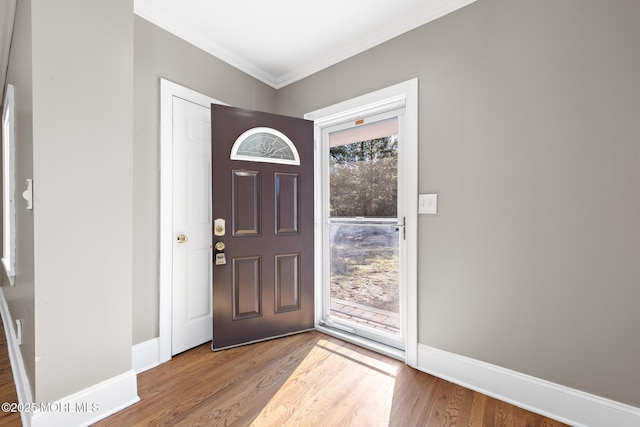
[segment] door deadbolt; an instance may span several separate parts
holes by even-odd
[[[225,234],[225,220],[222,218],[218,218],[214,220],[214,235],[217,236],[224,236]]]
[[[188,239],[188,237],[186,235],[182,234],[180,235],[178,235],[177,240],[178,243],[186,243]]]

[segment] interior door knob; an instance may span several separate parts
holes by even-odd
[[[183,243],[187,242],[188,239],[186,235],[182,234],[180,234],[179,236],[178,234],[177,241],[179,243]]]

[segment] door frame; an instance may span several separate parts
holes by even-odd
[[[418,361],[417,264],[418,182],[418,79],[413,79],[305,114],[305,118],[314,121],[315,156],[315,232],[316,257],[315,270],[316,329],[399,359],[416,368]],[[401,304],[405,311],[401,314],[402,327],[405,333],[405,348],[404,352],[369,340],[324,327],[321,323],[322,315],[322,287],[327,274],[324,264],[323,237],[325,228],[323,222],[323,198],[322,139],[323,129],[351,120],[355,120],[371,114],[405,107],[406,126],[403,150],[407,150],[405,155],[399,161],[399,169],[404,172],[400,178],[406,191],[406,265],[405,269],[406,285],[406,293]]]
[[[158,362],[163,363],[171,359],[172,325],[173,259],[172,255],[173,249],[173,129],[173,97],[178,97],[210,109],[211,104],[229,105],[220,101],[165,79],[161,78],[160,83],[161,110],[160,119],[161,126],[160,133],[160,235],[159,300],[159,326],[158,349]]]

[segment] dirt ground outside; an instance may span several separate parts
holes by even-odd
[[[358,227],[348,226],[348,228],[334,232],[332,250],[331,281],[331,297],[397,313],[399,312],[399,261],[397,245],[397,232],[392,228],[385,230],[369,227]]]

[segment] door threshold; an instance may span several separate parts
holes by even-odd
[[[405,351],[394,347],[371,340],[345,331],[330,327],[326,325],[316,325],[315,329],[326,334],[367,349],[401,361],[406,363],[406,358]]]
[[[213,348],[213,341],[212,339],[211,346],[211,350],[214,352],[230,349],[243,346],[249,345],[280,338],[312,331],[315,329],[310,327],[310,329],[306,329],[283,334],[274,336],[267,337],[237,344],[223,347],[219,348]]]

